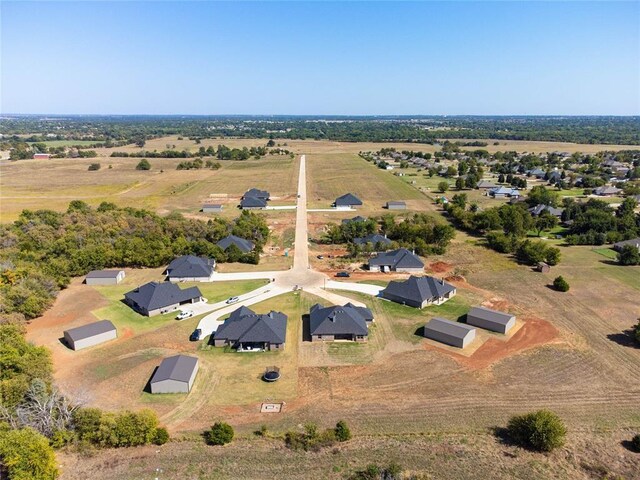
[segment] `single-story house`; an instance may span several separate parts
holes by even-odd
[[[386,246],[391,245],[392,241],[385,236],[378,234],[371,234],[364,237],[358,237],[353,239],[353,243],[359,245],[364,245],[368,243],[375,245],[381,244]]]
[[[637,238],[618,242],[614,244],[613,245],[613,249],[617,251],[621,251],[624,246],[629,245],[633,246],[640,250],[640,237]]]
[[[202,212],[205,213],[221,213],[223,209],[223,205],[221,204],[203,204],[202,208]]]
[[[489,189],[493,189],[498,187],[497,185],[490,182],[486,180],[481,180],[476,184],[476,188],[481,189],[485,189],[485,190]]]
[[[350,219],[344,219],[342,220],[342,224],[347,224],[351,222],[363,222],[367,220],[367,218],[365,217],[360,216],[356,216]]]
[[[92,323],[64,331],[63,334],[66,344],[73,350],[78,350],[96,345],[117,338],[117,332],[116,328],[110,320],[102,320],[97,322]]]
[[[114,285],[118,284],[125,278],[125,274],[124,270],[95,270],[88,273],[85,278],[85,284],[90,285]]]
[[[174,259],[168,266],[165,272],[169,281],[174,282],[189,281],[208,282],[213,279],[216,264],[215,259],[186,255]]]
[[[221,249],[226,251],[231,245],[234,245],[244,253],[250,253],[254,248],[254,243],[246,239],[234,235],[230,235],[217,242],[217,244]]]
[[[396,250],[380,253],[375,257],[371,258],[368,263],[369,270],[375,272],[381,271],[386,272],[392,271],[414,273],[423,272],[424,268],[424,264],[418,256],[404,248],[401,248]]]
[[[348,209],[353,208],[357,206],[361,206],[363,203],[361,200],[351,193],[349,193],[337,198],[334,203],[334,207],[338,209]]]
[[[428,305],[440,305],[456,295],[457,292],[456,287],[443,280],[428,276],[420,277],[412,276],[404,281],[391,281],[380,293],[381,297],[401,304],[411,306],[417,308],[423,308]]]
[[[539,179],[541,179],[545,177],[547,172],[541,169],[537,168],[536,169],[530,170],[525,173],[529,176],[534,176]]]
[[[244,193],[242,199],[251,198],[257,198],[265,201],[269,201],[270,199],[270,193],[267,191],[260,190],[255,188],[253,188]]]
[[[520,196],[519,190],[511,187],[500,186],[489,190],[488,192],[491,197],[498,198],[503,198],[507,197],[512,198],[516,198]]]
[[[620,194],[622,191],[621,189],[611,186],[602,186],[593,190],[593,194],[600,196],[612,196]]]
[[[510,329],[515,326],[516,319],[515,315],[510,314],[482,307],[474,307],[467,313],[466,322],[469,325],[504,334],[508,333]]]
[[[555,184],[562,181],[562,175],[561,173],[557,171],[553,171],[548,174],[547,179],[548,183],[553,184]]]
[[[260,198],[254,197],[242,197],[240,204],[240,208],[244,210],[257,209],[264,209],[267,205],[266,200]]]
[[[560,218],[564,210],[547,205],[539,204],[534,207],[528,209],[532,216],[536,217],[542,214],[542,212],[547,211],[551,215]]]
[[[464,348],[474,341],[476,334],[476,328],[449,320],[440,318],[433,318],[424,326],[424,337],[459,348]]]
[[[176,310],[183,305],[196,303],[204,300],[202,294],[197,286],[184,289],[180,289],[176,284],[165,282],[161,283],[157,282],[150,282],[124,294],[125,303],[142,315],[149,316],[166,313]]]
[[[267,314],[257,314],[249,308],[242,306],[233,312],[218,328],[212,337],[213,346],[219,347],[228,345],[240,351],[247,350],[283,350],[286,338],[287,316],[280,312],[272,311]]]
[[[368,324],[373,321],[373,314],[368,308],[355,306],[350,303],[348,303],[343,306],[336,306],[324,307],[319,304],[313,305],[310,310],[309,320],[311,341],[325,341],[346,340],[358,342],[363,342],[367,340],[368,334]]]
[[[389,210],[403,210],[407,208],[406,202],[402,201],[388,201],[386,204],[386,208]]]
[[[192,387],[199,368],[198,358],[184,355],[177,355],[163,359],[150,381],[150,389],[152,394],[167,393],[189,393]]]

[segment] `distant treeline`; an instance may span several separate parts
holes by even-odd
[[[224,145],[218,145],[217,149],[212,146],[206,147],[200,147],[198,151],[193,153],[186,150],[179,151],[170,149],[162,151],[153,151],[143,150],[136,152],[125,152],[115,151],[111,153],[111,157],[155,158],[191,158],[214,157],[220,160],[246,160],[252,157],[258,159],[268,154],[273,155],[294,155],[289,150],[277,149],[269,149],[266,147],[255,147],[231,148]]]
[[[223,138],[227,137],[240,138],[311,139],[356,142],[361,141],[435,143],[440,139],[485,139],[570,142],[589,144],[640,144],[640,117],[553,117],[522,116],[502,117],[483,116],[383,117],[211,117],[134,116],[54,117],[22,116],[4,119],[0,131],[5,135],[33,135],[37,141],[54,132],[59,139],[93,140],[114,146],[122,142],[144,146],[145,140],[170,135],[179,135],[192,139]]]

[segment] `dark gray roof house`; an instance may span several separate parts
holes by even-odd
[[[621,241],[613,244],[613,249],[617,251],[621,251],[624,246],[629,245],[633,246],[639,249],[640,251],[640,237],[637,238],[623,241]]]
[[[364,245],[370,243],[374,245],[381,244],[387,246],[393,242],[385,236],[378,234],[371,234],[364,237],[360,237],[354,238],[353,243],[360,245]]]
[[[348,303],[343,306],[336,306],[324,307],[319,304],[313,305],[310,310],[309,320],[311,341],[330,341],[339,340],[366,341],[368,334],[368,322],[373,322],[373,314],[368,308],[362,307],[358,307],[350,303]]]
[[[440,318],[433,318],[424,326],[424,337],[459,348],[464,348],[470,344],[475,339],[476,329],[473,327],[449,320]]]
[[[284,346],[286,338],[287,316],[280,312],[272,311],[267,314],[257,314],[247,307],[241,306],[230,315],[212,336],[213,346],[223,346],[228,345],[241,351],[250,350],[281,350]]]
[[[490,189],[497,188],[497,185],[490,182],[486,180],[481,180],[477,183],[476,188],[481,189]]]
[[[240,204],[240,209],[261,209],[267,206],[266,200],[256,197],[242,197]]]
[[[124,279],[125,275],[124,270],[95,270],[88,273],[85,278],[85,284],[90,285],[115,285],[119,283]]]
[[[457,292],[456,287],[442,280],[429,276],[420,277],[412,276],[404,281],[391,281],[380,293],[381,297],[398,303],[418,308],[422,308],[430,304],[440,305],[454,296]]]
[[[369,270],[374,272],[381,271],[386,272],[390,271],[405,272],[422,272],[424,268],[424,264],[418,256],[404,248],[401,248],[396,250],[380,253],[375,257],[370,259],[368,263]]]
[[[342,224],[347,224],[351,222],[363,222],[367,220],[367,218],[365,217],[360,216],[356,216],[350,219],[344,219],[342,220]]]
[[[214,273],[216,263],[214,259],[203,257],[199,257],[191,255],[186,255],[174,259],[168,266],[165,273],[170,281],[211,281]]]
[[[346,194],[335,199],[334,206],[337,208],[349,208],[362,205],[363,203],[361,200],[351,193]]]
[[[151,394],[164,393],[188,393],[191,389],[199,367],[198,358],[184,355],[177,355],[163,359],[150,381]]]
[[[622,190],[616,187],[610,186],[602,186],[593,190],[593,194],[600,196],[611,196],[619,194]]]
[[[253,197],[267,201],[270,200],[270,193],[267,191],[260,190],[255,188],[253,188],[245,192],[245,193],[242,198],[244,199]]]
[[[543,204],[539,204],[534,207],[528,209],[532,216],[537,217],[545,211],[549,212],[552,216],[561,217],[564,210]]]
[[[124,294],[125,303],[142,315],[151,316],[176,310],[182,305],[196,303],[202,300],[202,294],[197,286],[184,289],[180,289],[176,284],[167,282],[150,282]]]
[[[85,325],[64,331],[63,335],[66,343],[71,349],[76,350],[92,346],[117,338],[117,333],[116,328],[110,320],[103,320]]]
[[[244,253],[248,253],[253,250],[254,246],[253,242],[234,235],[230,235],[217,242],[217,245],[224,250],[226,250],[232,245],[234,245],[240,249]]]
[[[466,322],[469,325],[504,334],[508,333],[509,330],[515,326],[516,318],[514,315],[486,308],[482,307],[474,307],[467,313]]]

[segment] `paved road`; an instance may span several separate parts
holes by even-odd
[[[222,322],[220,319],[228,315],[233,311],[241,306],[248,306],[291,291],[298,287],[326,300],[332,304],[343,304],[350,302],[359,306],[364,306],[363,302],[358,302],[322,288],[326,283],[326,287],[353,291],[375,295],[383,288],[373,285],[331,281],[325,274],[311,269],[309,260],[306,175],[306,156],[302,155],[300,159],[300,165],[298,187],[298,195],[296,209],[296,225],[294,245],[294,258],[293,267],[289,270],[281,271],[257,272],[216,273],[212,281],[242,280],[267,278],[273,281],[265,286],[240,296],[240,301],[232,305],[227,305],[224,301],[211,305],[206,304],[210,309],[201,309],[198,313],[214,312],[201,319],[198,326],[202,331],[202,338],[214,332]]]

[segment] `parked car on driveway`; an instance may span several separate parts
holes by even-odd
[[[324,259],[324,256],[323,255],[317,255],[317,259],[322,259],[320,260]]]
[[[345,278],[346,278],[350,277],[350,273],[346,271],[340,271],[335,274],[336,277]]]
[[[194,314],[194,312],[190,310],[184,310],[180,312],[176,318],[177,320],[181,320],[192,317]]]
[[[202,333],[201,329],[195,329],[192,333],[189,338],[190,341],[199,341]]]
[[[231,304],[236,303],[239,301],[239,297],[237,296],[232,296],[234,297],[230,297],[226,302],[227,304]]]

